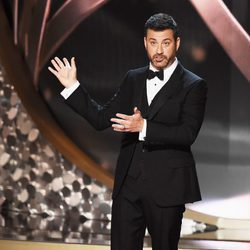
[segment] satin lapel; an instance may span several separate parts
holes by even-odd
[[[149,114],[148,118],[149,120],[153,118],[153,117],[167,100],[177,93],[179,92],[182,87],[182,83],[180,79],[181,75],[183,71],[183,68],[179,63],[172,75],[168,81],[157,94],[154,98],[149,108]]]
[[[142,99],[143,91],[145,91],[146,85],[147,73],[148,67],[146,67],[142,69],[141,72],[139,72],[136,78],[136,81],[134,85],[135,87],[134,91],[135,95],[134,102],[134,107],[137,107],[140,111],[142,103]]]

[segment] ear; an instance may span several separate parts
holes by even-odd
[[[176,50],[177,52],[180,46],[180,37],[177,37],[176,42]]]
[[[147,48],[147,39],[145,35],[144,37],[144,46],[146,50]]]

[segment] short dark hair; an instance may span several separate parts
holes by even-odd
[[[171,29],[173,30],[175,41],[179,35],[178,26],[173,17],[167,14],[163,13],[157,13],[159,14],[155,14],[148,19],[145,24],[144,29],[144,35],[147,36],[147,30],[150,29],[154,30],[155,31],[162,31],[166,29]]]

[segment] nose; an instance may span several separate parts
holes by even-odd
[[[158,54],[162,54],[163,53],[163,49],[161,44],[160,43],[157,47],[157,52]]]

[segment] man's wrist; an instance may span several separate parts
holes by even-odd
[[[72,85],[71,86],[66,88],[62,91],[61,92],[60,94],[65,98],[63,99],[67,99],[80,85],[79,81],[77,79],[76,82]]]
[[[66,86],[64,87],[68,89],[72,88],[74,88],[72,87],[80,84],[78,80],[76,79],[73,81],[72,82],[69,86]]]

